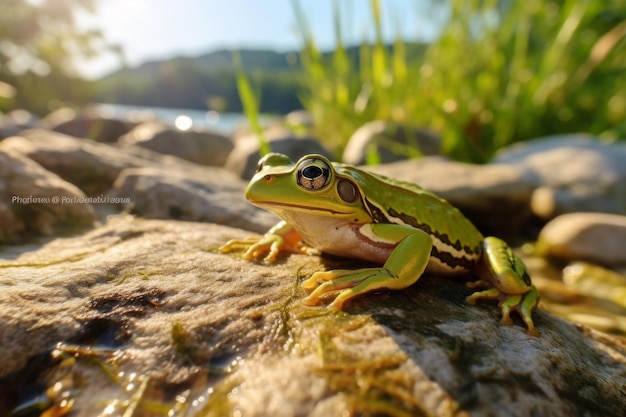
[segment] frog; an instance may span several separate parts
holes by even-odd
[[[242,258],[249,261],[261,260],[274,264],[282,254],[325,254],[367,261],[368,266],[354,269],[338,269],[315,272],[300,285],[311,292],[302,300],[305,305],[318,306],[326,299],[334,297],[327,307],[334,310],[344,310],[347,301],[375,290],[402,290],[412,285],[424,274],[435,276],[463,276],[474,275],[477,279],[466,284],[475,291],[465,298],[470,305],[480,300],[497,300],[503,325],[513,325],[511,313],[516,312],[525,324],[527,333],[535,336],[539,334],[534,324],[533,313],[539,301],[539,296],[522,261],[502,239],[492,236],[484,237],[470,220],[448,201],[414,183],[397,180],[350,165],[331,161],[321,154],[307,154],[294,163],[288,156],[279,153],[269,153],[259,160],[256,172],[245,189],[245,198],[252,204],[274,213],[281,220],[262,236],[230,240],[218,249],[223,253],[243,249]]]

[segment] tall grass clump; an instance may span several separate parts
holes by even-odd
[[[302,100],[304,106],[313,116],[317,135],[340,153],[355,129],[367,121],[379,119],[398,122],[410,126],[430,128],[442,135],[444,153],[459,160],[485,162],[500,148],[515,142],[557,133],[586,132],[610,139],[626,139],[626,3],[616,0],[538,0],[516,1],[488,0],[452,0],[432,5],[446,8],[447,20],[436,39],[419,55],[406,53],[415,44],[404,40],[399,33],[391,46],[383,41],[379,0],[370,0],[374,41],[361,44],[358,60],[349,58],[343,39],[338,0],[334,11],[336,44],[333,54],[323,54],[316,45],[298,1],[292,2],[303,41],[301,55],[305,78]]]

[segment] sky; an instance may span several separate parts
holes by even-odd
[[[283,51],[300,49],[301,41],[291,0],[99,0],[95,15],[79,14],[79,24],[83,29],[97,28],[103,31],[106,41],[122,45],[128,65],[135,66],[147,61],[179,56],[194,56],[220,49],[262,48]],[[432,1],[398,0],[380,0],[383,21],[382,25],[385,39],[390,42],[398,32],[407,40],[429,41],[436,32],[436,17],[441,14],[433,9]],[[344,42],[349,45],[374,37],[371,2],[367,0],[339,0]],[[317,45],[323,49],[331,49],[335,43],[333,24],[333,11],[335,0],[299,0]],[[113,71],[120,66],[120,62],[111,54],[105,54],[99,58],[78,64],[80,71],[89,78],[97,78]]]

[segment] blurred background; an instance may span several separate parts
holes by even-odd
[[[227,130],[233,126],[221,123],[242,117],[241,80],[248,81],[252,92],[243,100],[254,100],[257,113],[281,115],[304,108],[312,118],[316,135],[340,150],[354,130],[367,121],[380,119],[432,129],[442,135],[445,153],[459,160],[484,162],[506,144],[555,133],[588,132],[607,140],[626,138],[626,3],[621,0],[531,0],[520,2],[509,0],[426,0],[418,2],[410,0],[275,0],[269,1],[155,0],[2,0],[0,7],[0,112],[7,113],[20,108],[40,117],[60,107],[81,108],[93,102],[114,113],[132,109],[152,109],[166,117],[185,109],[195,123],[213,124]]]

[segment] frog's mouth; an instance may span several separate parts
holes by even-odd
[[[337,216],[346,216],[350,215],[354,213],[354,211],[341,211],[318,207],[303,205],[287,203],[280,203],[273,201],[251,201],[252,204],[264,207],[270,206],[280,208],[288,207],[290,209],[300,211],[309,212],[313,211],[329,213],[329,214]],[[268,209],[272,209],[268,207]]]

